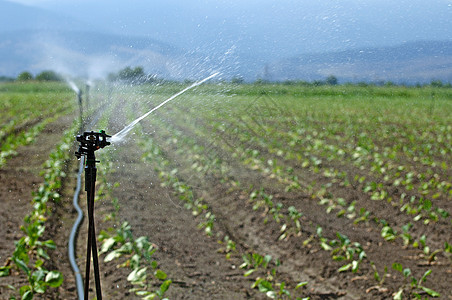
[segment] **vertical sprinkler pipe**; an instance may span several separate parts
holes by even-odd
[[[84,157],[80,159],[79,168],[77,178],[77,183],[73,199],[73,205],[77,212],[77,217],[71,230],[68,245],[69,259],[75,278],[78,297],[79,300],[84,300],[84,294],[83,279],[81,275],[80,270],[77,264],[75,256],[75,245],[78,232],[80,226],[84,217],[83,212],[78,203],[78,199],[80,194],[82,182],[81,177],[83,172],[84,166]],[[93,126],[99,120],[102,115],[102,110],[99,110],[96,115],[93,119],[88,126]],[[80,132],[83,132],[83,124],[80,124]]]
[[[82,95],[82,91],[80,90],[78,90],[77,94],[79,106],[80,123],[81,124],[83,124],[83,110]]]
[[[96,294],[97,300],[101,300],[102,298],[98,260],[95,229],[94,214],[94,208],[95,186],[97,169],[96,168],[96,164],[95,151],[111,144],[107,140],[110,136],[103,131],[97,132],[92,131],[90,132],[85,132],[82,134],[77,136],[76,140],[80,143],[79,150],[74,154],[79,160],[82,156],[86,156],[85,175],[85,190],[87,194],[88,222],[88,228],[87,251],[85,277],[84,300],[88,299],[89,291],[89,279],[90,271],[91,253],[93,260],[94,273],[96,288]]]

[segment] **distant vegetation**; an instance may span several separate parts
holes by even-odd
[[[153,83],[159,81],[156,75],[146,74],[143,67],[139,66],[133,68],[128,66],[115,73],[110,73],[107,79],[111,82],[120,82],[130,84],[134,84]]]
[[[339,82],[338,78],[334,75],[330,75],[323,80],[314,80],[312,81],[298,80],[272,81],[259,78],[252,82],[248,82],[241,76],[235,76],[226,82],[234,84],[254,84],[261,85],[265,84],[288,85],[311,86],[320,86],[349,85],[365,87],[368,86],[413,86],[412,84],[399,84],[389,81],[380,81],[374,82],[364,81],[355,83],[347,82]],[[128,66],[118,71],[108,74],[107,79],[110,82],[117,82],[134,85],[141,84],[157,83],[174,82],[170,80],[159,77],[155,74],[146,73],[143,67],[139,66],[134,67]],[[37,81],[63,81],[63,76],[52,70],[45,70],[34,76],[30,71],[23,71],[16,78],[5,76],[0,76],[0,82],[11,82],[15,81],[22,82],[34,80]],[[452,84],[449,82],[443,82],[437,79],[433,79],[429,84],[421,84],[419,83],[414,86],[419,87],[428,86],[435,87],[452,88]],[[195,81],[190,79],[185,79],[182,83],[189,84]]]
[[[19,74],[16,78],[4,76],[0,76],[0,82],[8,82],[17,81],[22,82],[34,80],[39,81],[63,81],[63,77],[59,74],[54,71],[50,70],[46,70],[39,73],[34,77],[32,73],[28,71],[24,71]]]

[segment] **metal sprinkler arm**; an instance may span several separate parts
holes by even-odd
[[[99,131],[101,132],[93,132],[95,131],[85,132],[81,135],[77,135],[76,139],[80,144],[78,151],[75,152],[75,156],[79,159],[84,155],[89,156],[86,158],[90,159],[90,156],[94,156],[94,151],[105,147],[111,143],[106,140],[111,136],[106,134],[104,130]]]

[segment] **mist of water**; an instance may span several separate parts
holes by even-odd
[[[66,79],[66,81],[67,83],[76,94],[79,94],[80,90],[74,82],[68,79]]]
[[[172,100],[189,90],[195,87],[200,85],[205,82],[211,79],[219,74],[219,72],[217,72],[207,77],[202,80],[196,82],[175,94],[158,105],[140,117],[136,119],[120,131],[112,136],[110,140],[110,142],[115,143],[121,142],[125,137],[133,128],[133,127],[143,119]]]

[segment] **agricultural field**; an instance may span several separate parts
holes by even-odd
[[[452,270],[452,94],[451,88],[343,85],[327,86],[268,84],[222,84],[202,85],[181,95],[137,124],[124,140],[98,151],[98,177],[96,203],[96,221],[103,296],[108,299],[361,299],[451,298]],[[17,144],[14,155],[6,155],[0,170],[2,178],[1,201],[7,204],[1,220],[5,242],[0,249],[1,295],[30,291],[35,297],[45,299],[49,295],[56,299],[77,298],[73,276],[67,262],[67,237],[75,216],[71,204],[78,163],[73,154],[76,145],[70,142],[78,128],[75,94],[65,87],[20,87],[26,91],[12,91],[18,86],[0,85],[0,100],[10,104],[13,96],[19,100],[2,111],[2,149],[5,140],[13,140],[30,127],[22,120],[53,117],[36,135],[35,142]],[[103,130],[112,135],[186,86],[181,84],[91,88],[91,99],[97,109],[89,130]],[[20,220],[30,223],[27,213],[38,206],[37,194],[48,190],[49,208],[35,220],[46,232],[31,245],[27,229],[20,231]],[[85,264],[86,223],[80,228],[76,252],[79,267]],[[43,169],[48,175],[27,180],[17,179],[6,187],[6,182],[24,170],[37,174]],[[13,241],[22,237],[27,258],[5,259],[19,253]],[[36,106],[29,103],[46,99],[65,99],[66,106],[44,101]],[[20,287],[33,281],[41,284],[38,289]],[[16,209],[17,196],[21,190],[21,210]],[[82,192],[79,203],[83,206],[86,194]],[[49,157],[58,161],[42,165]],[[41,160],[32,158],[38,152]],[[39,142],[46,139],[45,148]]]

